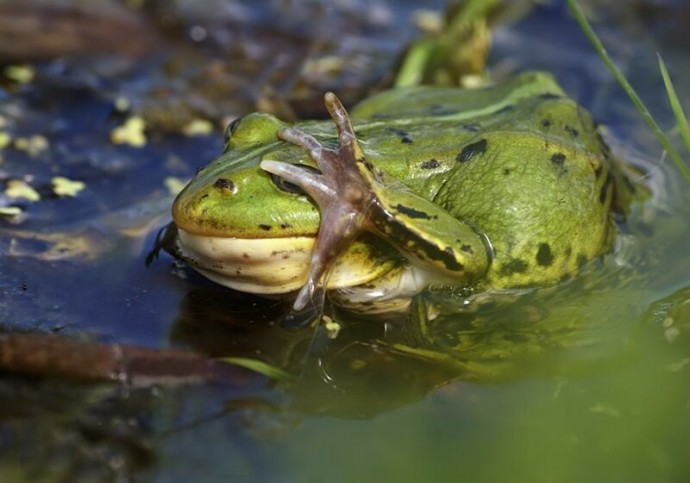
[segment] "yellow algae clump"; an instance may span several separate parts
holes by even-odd
[[[7,206],[1,207],[0,205],[0,216],[15,217],[21,215],[23,212],[21,208],[12,206]]]
[[[71,180],[65,177],[57,176],[59,177],[54,177],[51,181],[53,187],[53,191],[56,195],[61,196],[68,197],[66,196],[74,197],[87,186],[84,182],[76,180]]]
[[[122,96],[119,96],[114,99],[113,104],[116,110],[120,112],[125,112],[130,109],[131,105],[130,106],[130,101],[126,98]]]
[[[27,137],[17,137],[14,142],[14,147],[19,150],[25,151],[32,157],[36,157],[38,156],[49,148],[49,142],[43,135],[34,135]]]
[[[8,146],[11,142],[11,137],[7,132],[1,131],[0,132],[0,149],[3,149]]]
[[[201,136],[210,134],[213,130],[213,125],[210,121],[203,119],[194,119],[184,126],[182,129],[183,134],[190,137],[197,136]]]
[[[32,202],[39,201],[41,198],[37,191],[23,180],[8,180],[5,191],[5,195],[10,198],[20,199],[25,199]]]
[[[111,141],[115,144],[127,144],[134,147],[141,147],[145,145],[147,141],[145,133],[145,122],[143,118],[136,116],[127,119],[123,125],[112,130],[110,137]]]
[[[4,74],[7,78],[12,80],[21,84],[26,84],[32,81],[35,75],[33,67],[26,65],[10,65],[4,68]]]
[[[322,318],[326,332],[328,338],[332,339],[336,339],[341,329],[341,325],[330,317],[325,314]]]

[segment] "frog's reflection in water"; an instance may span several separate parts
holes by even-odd
[[[454,295],[443,293],[426,294],[415,299],[409,313],[377,320],[338,311],[328,313],[317,329],[312,326],[288,329],[281,326],[280,320],[289,309],[291,300],[273,301],[238,293],[218,286],[205,285],[190,291],[185,299],[171,336],[175,342],[184,344],[212,357],[240,357],[259,361],[293,375],[296,379],[279,383],[286,392],[286,408],[306,413],[352,418],[368,417],[406,405],[423,398],[433,390],[455,381],[491,383],[534,376],[559,375],[585,369],[629,352],[620,333],[625,301],[614,291],[583,291],[582,283],[575,281],[559,288],[524,295],[510,303],[488,303],[472,312],[451,309]],[[600,304],[605,301],[612,308],[610,316],[601,315]],[[602,326],[602,318],[612,319]]]

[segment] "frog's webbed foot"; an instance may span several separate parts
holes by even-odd
[[[294,303],[293,309],[298,312],[303,310],[310,301],[322,305],[323,295],[315,296],[319,291],[324,290],[331,269],[337,257],[362,230],[368,208],[373,198],[369,187],[359,172],[356,162],[365,158],[357,140],[348,113],[334,94],[330,92],[324,96],[325,104],[338,129],[339,145],[337,150],[327,149],[313,136],[295,128],[285,128],[278,132],[279,137],[306,150],[322,172],[309,172],[297,166],[282,162],[267,160],[261,162],[261,168],[298,186],[318,204],[321,215],[320,227],[313,250],[307,281],[300,291]]]

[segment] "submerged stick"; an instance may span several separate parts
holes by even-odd
[[[24,376],[54,378],[83,383],[93,383],[124,382],[139,386],[162,384],[200,383],[210,381],[233,383],[244,383],[252,378],[249,370],[192,352],[178,349],[156,349],[120,344],[104,344],[75,341],[64,337],[47,334],[0,334],[0,371]]]

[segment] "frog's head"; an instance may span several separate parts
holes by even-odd
[[[173,206],[173,217],[178,228],[188,233],[208,237],[233,237],[246,239],[285,238],[300,236],[313,237],[318,228],[319,218],[318,210],[298,188],[262,170],[258,165],[262,159],[276,159],[302,165],[307,169],[313,169],[307,155],[277,139],[277,132],[287,125],[270,114],[254,113],[234,121],[226,131],[226,149],[220,157],[200,171],[178,196]]]
[[[179,233],[178,244],[182,256],[195,268],[214,281],[245,292],[262,293],[286,293],[300,288],[304,283],[320,221],[319,211],[313,201],[294,185],[261,169],[259,165],[262,160],[277,160],[301,166],[306,170],[316,169],[308,154],[299,148],[278,138],[277,133],[286,123],[269,114],[253,113],[234,121],[226,130],[226,150],[220,157],[199,172],[177,197],[173,205],[172,214]],[[347,286],[365,283],[390,268],[370,244],[355,243],[336,266],[329,286]]]

